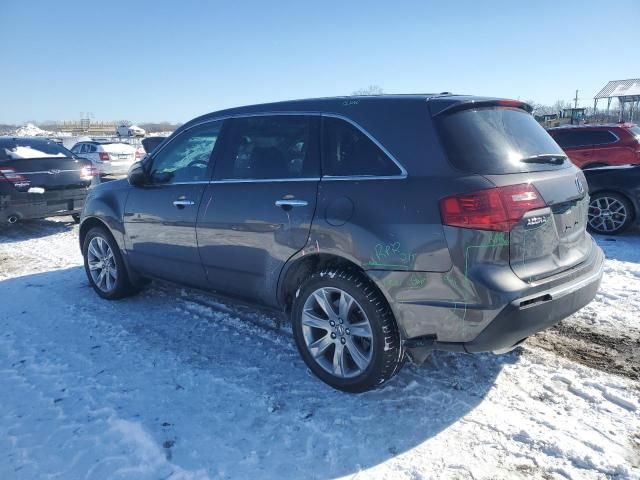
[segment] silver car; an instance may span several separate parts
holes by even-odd
[[[100,176],[125,176],[132,164],[140,158],[140,154],[134,146],[124,143],[108,141],[82,141],[77,143],[72,147],[71,151],[78,156],[90,160],[96,167]]]

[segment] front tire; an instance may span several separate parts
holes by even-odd
[[[131,284],[119,247],[110,233],[104,227],[94,227],[87,234],[84,241],[82,250],[83,254],[85,271],[91,285],[98,295],[105,299],[112,300],[123,298],[137,293],[138,289]]]
[[[404,362],[404,355],[399,332],[392,313],[384,297],[361,272],[338,269],[327,269],[312,274],[300,287],[292,308],[292,323],[294,338],[301,356],[311,371],[324,382],[336,389],[353,393],[364,392],[381,386],[393,377],[401,368]]]

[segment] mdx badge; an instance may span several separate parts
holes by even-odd
[[[542,225],[546,223],[547,221],[547,216],[531,216],[533,217],[528,217],[526,220],[526,227],[534,227]]]

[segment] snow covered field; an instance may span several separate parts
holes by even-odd
[[[357,396],[335,392],[308,374],[295,349],[289,328],[270,314],[191,290],[155,283],[138,296],[118,302],[103,301],[90,289],[81,265],[76,226],[64,219],[31,222],[0,230],[0,479],[213,478],[378,478],[401,479],[434,478],[539,478],[543,479],[640,478],[640,234],[633,233],[614,239],[598,238],[608,257],[602,289],[592,304],[554,329],[528,341],[524,348],[503,356],[437,353],[421,367],[407,366],[385,389]]]

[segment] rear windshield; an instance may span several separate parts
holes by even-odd
[[[436,125],[447,156],[456,168],[472,173],[487,174],[505,174],[566,168],[572,164],[567,160],[560,160],[565,154],[551,137],[530,114],[518,108],[489,107],[463,110],[450,114],[444,114],[436,118]]]
[[[12,138],[0,139],[0,161],[24,159],[31,158],[58,157],[72,157],[73,155],[70,151],[53,141],[47,140],[40,140]]]
[[[629,129],[632,135],[634,135],[639,142],[640,140],[640,127],[636,125]]]

